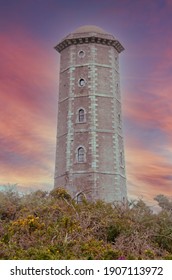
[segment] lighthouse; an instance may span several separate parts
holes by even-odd
[[[79,202],[84,197],[91,201],[100,200],[107,202],[125,202],[127,197],[124,148],[123,132],[122,127],[122,119],[119,65],[119,55],[124,49],[120,42],[112,35],[97,26],[81,26],[68,35],[58,43],[55,48],[60,54],[59,92],[58,95],[58,112],[56,150],[55,173],[54,188],[63,187]]]

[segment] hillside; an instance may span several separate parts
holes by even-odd
[[[171,215],[172,204],[167,198],[161,195],[157,196],[156,198],[162,210],[157,214],[153,213],[145,203],[141,200],[123,205],[112,205],[99,201],[92,203],[84,201],[78,205],[73,201],[68,193],[62,189],[58,189],[48,193],[41,191],[37,191],[28,195],[19,196],[15,191],[0,192],[0,259],[43,259],[47,260],[62,259],[104,259],[108,260],[117,259],[172,259],[172,213]]]

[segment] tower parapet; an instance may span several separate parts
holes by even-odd
[[[60,52],[67,47],[73,44],[75,45],[78,44],[84,44],[94,43],[101,44],[105,45],[112,46],[118,51],[118,53],[122,52],[124,49],[124,48],[119,41],[115,39],[115,37],[107,33],[107,32],[100,28],[96,26],[84,26],[77,28],[74,32],[65,37],[55,48],[58,52]]]

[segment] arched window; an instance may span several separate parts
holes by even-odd
[[[78,121],[81,123],[85,121],[85,113],[84,109],[79,109],[78,114]]]
[[[78,194],[77,193],[76,202],[78,203],[82,203],[85,197],[83,193],[82,192]]]
[[[86,121],[86,110],[83,108],[78,108],[77,112],[76,113],[76,123],[85,123]]]
[[[85,150],[83,147],[79,147],[77,150],[77,161],[78,163],[82,163],[85,162],[86,159]]]

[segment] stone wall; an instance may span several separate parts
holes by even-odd
[[[119,65],[118,51],[112,45],[104,45],[90,42],[83,44],[78,43],[68,46],[61,51],[60,81],[59,90],[57,142],[55,174],[55,187],[64,186],[73,196],[82,191],[89,200],[102,199],[108,202],[118,201],[122,201],[126,199],[126,189],[125,168],[124,149],[122,131],[122,120],[120,94]],[[83,147],[85,152],[85,158],[84,162],[78,162],[77,157],[78,147]],[[78,114],[81,107],[85,113],[84,122],[79,123]]]

